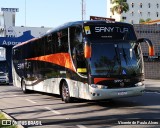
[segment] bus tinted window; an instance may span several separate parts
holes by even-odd
[[[58,41],[58,46],[59,52],[67,52],[68,50],[68,29],[63,29],[65,30],[62,30],[58,32],[57,31]]]

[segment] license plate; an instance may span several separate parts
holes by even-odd
[[[122,95],[120,96],[124,95],[127,95],[127,92],[126,91],[122,91],[117,93],[119,94],[117,95]]]

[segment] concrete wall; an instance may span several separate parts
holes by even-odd
[[[145,69],[145,78],[150,79],[159,79],[160,81],[160,62],[146,62],[144,63]]]
[[[137,24],[133,26],[135,27],[134,28],[138,38],[148,38],[153,42],[155,51],[155,59],[148,59],[148,46],[144,43],[140,46],[142,46],[142,49],[144,57],[145,63],[144,62],[145,70],[145,77],[149,79],[160,79],[160,25],[143,25]]]

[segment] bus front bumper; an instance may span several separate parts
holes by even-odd
[[[127,88],[111,89],[100,89],[94,88],[90,86],[89,89],[89,100],[99,100],[110,99],[117,98],[128,97],[142,95],[144,91],[145,87],[144,85],[140,86]]]

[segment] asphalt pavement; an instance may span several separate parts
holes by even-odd
[[[160,92],[160,80],[149,79],[145,79],[145,80],[144,84],[145,82],[146,91],[149,91]]]
[[[160,93],[160,80],[146,79],[145,80],[145,84],[147,93],[149,91],[151,92],[158,92],[158,94]],[[100,112],[105,108],[106,108],[107,108],[108,111],[110,110],[111,112],[112,113],[113,113],[111,108],[111,111],[109,108],[108,110],[107,106],[107,104],[106,107],[105,107],[104,106],[104,102],[102,107],[103,107],[102,109],[101,107],[102,106],[97,106],[91,107],[91,110],[94,109],[97,107],[100,107],[101,110]],[[54,101],[53,99],[52,103],[53,101],[56,102],[55,104],[53,102],[52,105],[56,106],[58,104],[59,104],[60,106],[64,104],[61,103],[56,103],[59,102],[59,99],[58,101],[56,100]],[[151,104],[151,102],[150,103],[146,102],[145,103],[144,100],[141,102],[140,103],[143,107],[142,102],[144,102],[144,104],[146,110],[147,103],[150,104]],[[56,109],[56,110],[64,112],[63,108],[64,109],[65,108],[63,105],[62,109],[63,107],[62,111],[59,107],[59,109]],[[79,103],[81,104],[76,104],[81,106],[80,108],[82,108],[83,104],[84,103]],[[135,109],[136,110],[137,108],[137,112],[139,115],[138,107],[133,109]],[[19,125],[18,128],[23,128],[23,126],[21,125]],[[89,108],[86,109],[86,106],[84,105],[85,106],[85,110],[89,111]],[[157,101],[155,100],[155,101],[153,99],[152,103],[156,101],[156,104],[157,104]],[[139,98],[137,101],[137,104],[140,100]],[[50,104],[48,100],[47,104],[48,102],[47,106],[48,105]],[[18,110],[20,108],[21,110],[21,107],[17,107]],[[94,111],[96,112],[100,110],[99,109],[100,108],[97,108],[99,110]],[[74,107],[71,109],[76,108],[78,108],[76,107],[78,106]],[[101,115],[102,117],[107,115]],[[153,103],[152,104],[153,107],[155,103],[154,104]],[[35,100],[35,97],[32,98]],[[49,99],[47,98],[45,97],[45,99]],[[33,107],[34,108],[36,105],[33,106]],[[47,111],[43,111],[43,113],[45,112]],[[79,111],[81,109],[78,109],[78,110]],[[156,96],[160,96],[158,95],[156,95]],[[29,103],[27,102],[26,102],[27,104]],[[71,104],[72,106],[74,105],[72,104]],[[151,107],[151,105],[148,106]],[[154,95],[155,96],[155,94],[153,93]],[[146,96],[148,95],[143,95]],[[18,100],[18,95],[17,98]],[[72,111],[74,112],[73,109]],[[125,118],[125,113],[124,116]],[[8,118],[9,120],[9,117],[7,117]],[[128,103],[127,101],[126,103]],[[129,103],[131,103],[130,101]],[[66,105],[68,105],[67,103]],[[39,106],[38,104],[37,106]],[[49,108],[48,106],[47,108]],[[120,108],[122,108],[121,106]],[[129,106],[128,108],[130,108]],[[126,112],[125,110],[124,112]],[[102,113],[104,113],[103,111]],[[6,115],[7,116],[7,112]],[[101,113],[99,113],[97,113],[99,114]],[[130,104],[129,105],[130,107]],[[113,108],[114,110],[114,107]],[[117,107],[116,108],[117,110]],[[119,110],[118,111],[119,113]],[[82,112],[83,114],[83,111]],[[135,116],[135,113],[134,114]]]

